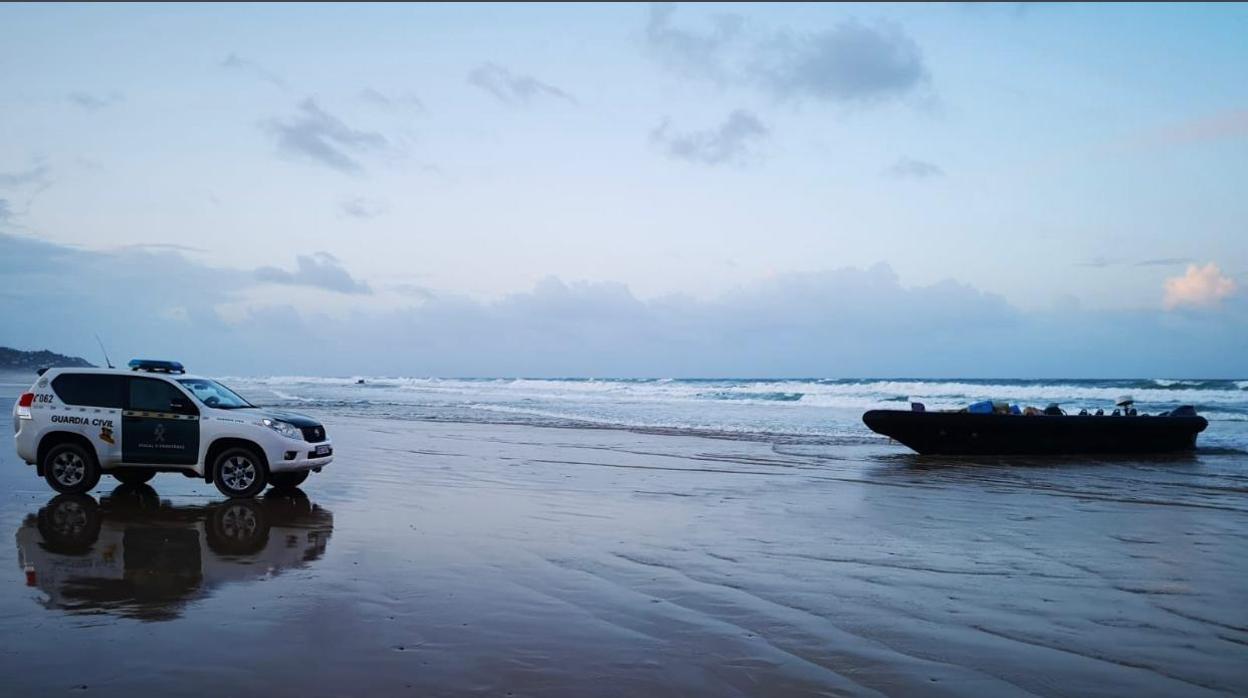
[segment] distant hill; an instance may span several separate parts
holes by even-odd
[[[34,371],[39,368],[50,367],[92,367],[94,366],[83,358],[66,356],[45,350],[37,351],[24,351],[6,347],[0,347],[0,371]]]

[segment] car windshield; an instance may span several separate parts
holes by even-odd
[[[227,409],[248,408],[253,406],[239,395],[223,385],[213,380],[199,378],[189,379],[178,379],[178,382],[187,389],[201,402],[207,407],[219,409]]]

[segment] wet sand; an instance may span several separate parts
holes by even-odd
[[[354,419],[325,414],[339,457],[303,486],[305,495],[226,504],[211,485],[163,474],[148,489],[124,490],[106,476],[91,497],[58,498],[13,454],[11,430],[0,442],[0,621],[0,692],[6,695],[93,694],[213,695],[244,692],[277,695],[764,695],[1189,696],[1248,694],[1248,456],[1227,452],[1154,460],[952,461],[917,458],[897,446],[780,444],[610,430]]]

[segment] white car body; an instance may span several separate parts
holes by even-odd
[[[42,446],[71,434],[90,444],[104,475],[115,469],[150,469],[162,472],[181,472],[187,476],[209,477],[213,454],[220,452],[223,444],[244,442],[263,454],[270,473],[319,470],[333,460],[332,444],[322,425],[303,415],[257,407],[222,409],[209,406],[184,385],[183,381],[211,380],[189,374],[90,368],[51,368],[38,378],[30,390],[33,395],[32,404],[23,407],[21,399],[14,408],[16,453],[28,464],[38,464]],[[59,394],[54,385],[58,378],[69,374],[123,376],[120,404],[70,404]],[[133,391],[128,380],[158,380],[169,384],[186,401],[162,412],[132,408]],[[284,435],[269,424],[284,423],[298,428],[298,439],[288,427]]]

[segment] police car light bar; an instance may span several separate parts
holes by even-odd
[[[164,373],[185,373],[183,365],[175,361],[144,359],[134,359],[128,362],[129,368],[134,371],[140,371]]]

